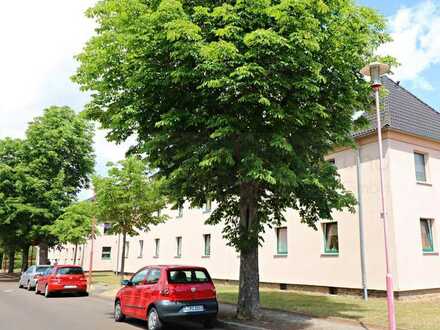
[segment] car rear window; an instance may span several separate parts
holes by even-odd
[[[168,282],[171,283],[208,283],[212,281],[207,271],[202,269],[173,269],[168,271]]]
[[[82,268],[78,267],[62,267],[64,268],[59,268],[56,273],[60,275],[82,275],[83,273],[83,272]]]

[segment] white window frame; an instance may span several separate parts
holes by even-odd
[[[160,238],[155,238],[154,241],[154,256],[155,258],[159,258],[160,254]]]
[[[143,258],[144,242],[144,240],[140,240],[138,241],[139,245],[139,251],[138,258]]]
[[[181,258],[182,256],[182,236],[177,236],[176,239],[176,258]]]
[[[203,254],[204,257],[210,257],[211,255],[211,234],[203,234],[203,241],[204,245]],[[207,243],[207,242],[209,242],[209,247]]]
[[[284,227],[279,227],[275,228],[276,240],[276,255],[288,255],[288,230],[287,226],[282,226]],[[285,241],[286,250],[285,252],[280,250],[280,234],[282,230],[285,230],[286,234],[286,243]]]

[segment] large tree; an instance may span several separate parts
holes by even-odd
[[[258,249],[265,227],[285,222],[284,212],[288,207],[297,210],[302,221],[313,227],[319,219],[332,219],[332,210],[351,209],[355,202],[353,195],[344,189],[334,167],[324,161],[324,157],[336,146],[351,144],[354,112],[368,107],[370,88],[358,71],[372,58],[377,47],[388,40],[385,30],[385,20],[373,10],[356,5],[353,0],[217,0],[102,0],[86,14],[97,21],[96,35],[91,38],[78,58],[81,65],[73,79],[85,90],[92,91],[92,97],[87,109],[89,115],[110,130],[108,138],[120,142],[135,133],[139,142],[134,150],[144,154],[159,176],[167,178],[168,191],[180,205],[186,200],[195,205],[201,205],[207,199],[214,199],[219,203],[208,222],[213,224],[224,223],[224,237],[240,252],[240,289],[238,301],[238,315],[242,317],[256,317],[259,310],[259,284]]]
[[[133,156],[131,156],[117,164],[109,163],[108,177],[102,177],[98,176],[94,177],[93,182],[96,194],[96,209],[99,221],[110,224],[110,233],[122,234],[123,239],[120,269],[121,276],[124,276],[125,266],[125,254],[127,235],[132,236],[139,234],[138,230],[148,231],[151,226],[158,224],[166,220],[166,216],[160,215],[160,211],[166,206],[166,200],[163,195],[162,190],[162,180],[158,180],[152,176],[145,162]]]
[[[56,237],[50,234],[48,225],[52,224],[62,213],[64,208],[70,205],[76,198],[77,193],[82,189],[88,187],[90,176],[94,168],[93,137],[93,124],[86,119],[83,114],[76,114],[71,108],[54,106],[44,110],[43,115],[35,118],[29,125],[23,147],[23,159],[28,171],[31,175],[31,189],[26,195],[31,204],[44,212],[36,216],[33,241],[39,243],[40,251],[39,262],[43,264],[47,263],[48,244],[52,245],[56,243]]]
[[[76,265],[78,245],[85,243],[92,233],[92,220],[95,215],[95,208],[92,201],[84,201],[75,203],[67,207],[62,214],[53,224],[49,226],[49,232],[53,235],[57,237],[59,243],[63,244],[70,243],[74,245],[74,263]]]

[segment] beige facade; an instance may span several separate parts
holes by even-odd
[[[440,258],[438,254],[440,210],[440,142],[384,129],[384,145],[387,211],[389,222],[389,233],[392,273],[395,280],[395,291],[405,291],[440,288]],[[337,223],[339,253],[325,253],[324,223],[318,224],[317,231],[301,223],[297,213],[290,209],[286,214],[287,240],[287,254],[277,252],[277,242],[285,253],[284,231],[277,234],[277,230],[267,228],[264,237],[264,246],[260,248],[260,281],[270,283],[360,289],[362,285],[361,276],[359,218],[357,213],[339,212],[334,214],[334,219]],[[239,257],[237,252],[226,244],[221,232],[221,226],[211,226],[203,224],[209,215],[205,210],[184,208],[181,218],[177,210],[167,210],[170,220],[163,224],[153,227],[150,231],[128,239],[129,249],[126,261],[126,272],[133,272],[147,264],[189,264],[207,267],[214,279],[238,280],[239,268]],[[379,217],[379,167],[377,143],[374,134],[358,139],[361,164],[361,197],[365,234],[367,284],[369,289],[385,290],[385,270],[383,225]],[[118,251],[122,250],[117,236],[101,235],[94,242],[93,270],[116,270]],[[357,150],[345,149],[328,156],[334,160],[345,187],[357,194]],[[432,252],[424,252],[422,248],[421,219],[429,219],[434,246]],[[51,262],[73,263],[73,246],[67,246],[62,250],[50,250]],[[426,182],[416,182],[414,151],[424,154],[426,163]],[[78,254],[78,261],[87,270],[89,266],[90,242]],[[205,255],[205,243],[207,239],[205,235],[210,235],[210,255]],[[177,237],[181,237],[181,257],[178,256]],[[159,239],[159,254],[155,256],[157,239]],[[110,258],[106,259],[110,247]],[[283,239],[280,243],[277,236]]]

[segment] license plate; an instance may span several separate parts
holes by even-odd
[[[75,289],[78,287],[75,285],[67,285],[63,287],[66,289]]]
[[[182,309],[182,310],[184,313],[193,312],[203,312],[204,310],[204,306],[202,305],[197,305],[193,306],[187,306]]]

